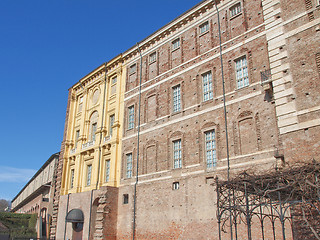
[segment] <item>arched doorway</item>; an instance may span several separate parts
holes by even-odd
[[[66,222],[71,222],[72,224],[73,233],[72,234],[72,240],[82,240],[83,230],[84,217],[83,213],[81,209],[71,209],[73,210],[69,211],[66,217]]]

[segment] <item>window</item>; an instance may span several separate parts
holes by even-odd
[[[156,61],[156,52],[155,52],[151,54],[150,53],[149,59],[149,63],[152,63]]]
[[[72,169],[71,172],[70,184],[70,188],[71,190],[74,186],[74,169]]]
[[[172,50],[178,49],[180,46],[180,38],[177,39],[172,42]]]
[[[111,138],[113,132],[113,128],[112,127],[114,123],[115,117],[114,113],[113,115],[110,116],[109,123],[109,132],[111,134],[109,134]]]
[[[123,194],[123,204],[128,204],[129,202],[129,195],[127,194]]]
[[[205,151],[206,157],[205,155],[206,160],[207,168],[211,168],[215,166],[216,166],[216,147],[215,136],[215,132],[214,130],[210,130],[212,131],[205,132]]]
[[[206,101],[212,99],[213,99],[213,93],[212,78],[212,74],[213,73],[209,72],[202,75],[203,89],[203,100]]]
[[[111,95],[117,94],[116,93],[116,88],[117,80],[117,76],[116,76],[112,78],[111,81]]]
[[[83,97],[80,97],[79,100],[78,112],[81,112],[82,111],[83,101]]]
[[[209,29],[209,24],[210,23],[206,22],[204,23],[199,26],[200,34],[202,34],[208,31]]]
[[[174,182],[172,186],[173,191],[174,190],[178,190],[179,188],[179,182]]]
[[[80,135],[80,130],[77,130],[76,133],[76,141],[79,139]]]
[[[174,164],[174,168],[181,168],[182,164],[181,163],[182,158],[181,149],[181,139],[178,140],[174,141],[173,142],[173,156]]]
[[[173,112],[177,112],[181,110],[181,92],[180,85],[173,87]]]
[[[106,172],[105,181],[105,182],[109,182],[110,176],[110,160],[107,160],[106,163],[106,169],[105,174]]]
[[[96,122],[92,124],[91,127],[91,141],[95,141],[96,137],[97,123]]]
[[[128,129],[133,129],[134,127],[134,107],[133,105],[129,107],[128,110]]]
[[[249,85],[248,73],[247,64],[246,56],[244,56],[235,61],[236,71],[237,88],[239,89]]]
[[[134,64],[130,66],[129,70],[129,74],[132,74],[136,72],[136,64]]]
[[[242,4],[238,3],[236,4],[230,8],[230,17],[232,17],[238,15],[240,12],[241,14],[241,5]]]
[[[132,153],[130,153],[126,155],[126,161],[127,159],[126,164],[126,178],[131,178],[132,176]]]
[[[92,165],[88,165],[87,168],[87,178],[86,185],[89,186],[91,185],[91,177],[92,169]]]

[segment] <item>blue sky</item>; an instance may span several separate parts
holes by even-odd
[[[131,47],[201,1],[202,0],[169,0],[153,1],[141,0],[135,1],[83,0],[0,0],[0,67],[1,89],[0,100],[1,106],[0,129],[2,136],[0,140],[0,198],[11,200],[22,188],[51,155],[59,151],[62,139],[67,99],[67,90],[81,78],[105,62]]]

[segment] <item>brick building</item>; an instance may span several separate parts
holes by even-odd
[[[142,59],[142,67],[138,47],[134,47],[123,53],[124,63],[127,68],[126,88],[124,100],[124,124],[121,185],[119,189],[118,222],[118,239],[128,239],[132,233],[134,213],[134,201],[136,201],[136,229],[137,239],[216,239],[218,231],[216,215],[216,192],[212,184],[216,175],[221,179],[227,179],[227,153],[223,106],[222,75],[220,59],[217,11],[212,1],[204,1],[139,43]],[[314,0],[304,1],[269,0],[255,1],[232,1],[220,1],[217,6],[220,16],[226,104],[231,176],[240,171],[247,170],[262,172],[268,169],[282,166],[289,162],[314,159],[319,161],[319,122],[320,99],[319,94],[320,34],[320,9],[319,2]],[[137,159],[139,163],[137,193],[134,200],[134,185],[136,181]],[[139,136],[140,141],[137,145],[139,113],[141,122]],[[139,89],[140,73],[142,76],[141,95]],[[291,236],[290,227],[286,227],[287,237]],[[141,105],[139,108],[139,96],[141,96]],[[254,239],[261,237],[257,234]]]
[[[99,168],[99,155],[106,161],[110,145],[104,143],[93,145],[88,143],[92,127],[90,115],[95,108],[89,104],[85,109],[87,118],[75,113],[82,93],[94,98],[95,80],[89,81],[103,69],[99,68],[77,83],[70,91],[65,132],[60,158],[61,193],[59,204],[58,229],[67,226],[67,232],[59,231],[54,235],[59,239],[72,234],[72,228],[63,221],[70,209],[81,209],[85,216],[90,217],[89,224],[83,231],[83,239],[130,239],[135,229],[136,239],[218,239],[217,207],[217,196],[214,185],[214,178],[226,179],[229,161],[231,178],[240,171],[247,170],[262,173],[267,170],[282,167],[296,161],[319,160],[320,99],[319,95],[320,55],[320,0],[240,0],[217,1],[217,10],[212,0],[205,0],[123,53],[115,61],[107,64],[121,68],[122,90],[117,91],[118,138],[114,145],[117,149],[113,167],[115,178],[111,185],[102,181],[99,172],[105,173],[107,169]],[[88,162],[96,164],[93,176],[98,187],[85,185],[88,179]],[[220,61],[219,21],[220,23],[223,73]],[[224,79],[227,125],[225,125],[223,83]],[[89,228],[90,222],[99,219],[90,231],[98,234],[91,236]],[[102,214],[95,219],[90,213],[92,209]],[[289,225],[286,229],[287,237],[293,238]],[[99,138],[107,136],[101,126]],[[99,195],[96,189],[110,188]],[[261,236],[253,230],[253,240]],[[240,240],[245,238],[244,232],[239,232]],[[77,125],[82,132],[77,139]],[[80,140],[82,148],[74,148]],[[99,113],[103,110],[101,103],[97,109]],[[222,239],[229,239],[228,232]],[[109,104],[110,99],[105,99],[104,103]],[[265,234],[272,234],[267,228]]]

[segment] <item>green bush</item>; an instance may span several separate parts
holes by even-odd
[[[36,228],[37,214],[21,214],[15,213],[1,212],[0,215],[0,222],[1,222],[7,227],[8,227],[9,231],[5,231],[9,233],[10,233],[11,237],[35,237],[36,235]]]

